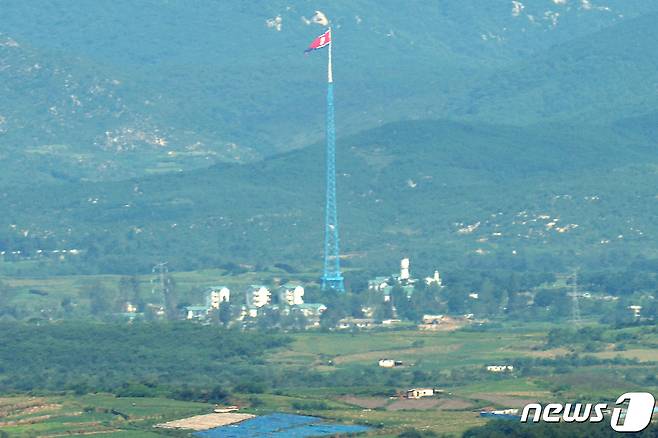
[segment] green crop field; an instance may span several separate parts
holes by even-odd
[[[369,425],[374,428],[365,436],[392,437],[408,429],[458,435],[468,429],[486,423],[479,415],[481,408],[519,408],[530,402],[586,400],[612,400],[622,393],[633,389],[656,390],[656,384],[642,377],[656,374],[658,366],[655,356],[658,334],[653,329],[615,329],[594,325],[586,329],[602,333],[596,352],[587,353],[588,343],[575,341],[571,347],[561,346],[556,334],[547,334],[547,330],[559,327],[542,324],[529,324],[524,327],[513,325],[481,331],[464,329],[448,332],[420,332],[412,329],[347,333],[308,332],[293,334],[289,343],[270,350],[263,357],[265,364],[281,369],[284,380],[274,386],[264,385],[263,389],[255,391],[236,388],[224,402],[238,404],[245,411],[258,415],[276,412],[303,413],[343,422]],[[0,411],[4,413],[0,429],[12,436],[51,436],[95,433],[113,438],[171,435],[187,436],[186,432],[166,432],[154,430],[152,426],[159,422],[212,411],[212,404],[146,397],[118,397],[110,394],[56,395],[45,393],[40,396],[13,396],[0,399]],[[437,397],[414,400],[399,398],[399,393],[416,386],[431,386],[442,391]],[[484,371],[485,365],[497,365],[515,363],[514,372],[497,375]],[[396,369],[381,369],[377,359],[385,357],[403,361],[403,366]],[[625,339],[626,350],[616,351],[619,337]],[[219,385],[228,388],[235,382],[217,381]]]
[[[53,396],[33,397],[17,396],[0,398],[0,430],[14,437],[53,436],[94,434],[94,436],[109,436],[118,438],[155,436],[159,434],[147,432],[152,424],[208,411],[208,405],[200,403],[186,402],[157,398],[119,398],[105,394],[80,396]]]

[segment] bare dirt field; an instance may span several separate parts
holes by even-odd
[[[542,350],[522,350],[523,353],[533,357],[548,358],[554,358],[558,356],[563,356],[571,352],[565,348],[552,348],[554,349]],[[510,349],[509,351],[512,351],[518,353],[522,351],[520,350]]]
[[[441,410],[460,410],[469,409],[475,405],[470,401],[462,399],[440,399],[436,409]]]
[[[51,415],[45,413],[52,413],[61,409],[62,405],[54,403],[46,403],[44,399],[40,398],[0,398],[0,427],[12,426],[26,424],[33,424],[45,421],[51,418]]]
[[[238,413],[211,413],[167,422],[156,425],[157,428],[172,429],[188,429],[197,431],[201,431],[236,423],[256,417],[252,414]]]
[[[397,400],[390,404],[385,408],[388,410],[394,411],[403,410],[426,410],[434,408],[440,404],[440,400],[435,398],[425,398],[423,399],[401,399]]]
[[[618,351],[606,351],[597,353],[593,353],[595,357],[610,359],[619,356],[625,358],[632,359],[636,359],[641,362],[649,362],[658,361],[658,349],[628,349],[630,350]]]

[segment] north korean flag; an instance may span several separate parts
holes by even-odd
[[[331,30],[327,30],[325,33],[319,36],[315,39],[313,41],[305,52],[306,53],[323,48],[331,43]]]

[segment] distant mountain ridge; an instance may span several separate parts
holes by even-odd
[[[303,18],[326,6],[318,2],[276,1],[255,5],[207,0],[196,3],[118,0],[102,5],[51,0],[38,3],[7,0],[3,3],[0,85],[0,139],[12,171],[0,177],[4,184],[18,184],[28,174],[30,182],[64,180],[111,180],[204,167],[223,161],[248,162],[321,140],[324,117],[324,55],[319,53],[306,57],[300,53],[320,28],[305,24]],[[559,121],[585,119],[589,124],[644,114],[655,104],[650,82],[655,57],[647,56],[656,35],[652,26],[658,6],[640,0],[516,2],[500,1],[471,3],[444,1],[429,6],[424,2],[410,2],[405,10],[371,0],[334,2],[326,11],[334,20],[335,35],[337,115],[340,136],[399,120],[448,119],[529,125],[549,120]]]

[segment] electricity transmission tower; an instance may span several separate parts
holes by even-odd
[[[162,262],[155,265],[152,270],[152,273],[155,274],[151,281],[151,291],[153,296],[158,295],[162,301],[163,306],[165,302],[166,286],[166,279],[168,272],[168,262]]]
[[[159,295],[164,311],[166,317],[171,320],[175,319],[177,311],[176,306],[175,283],[174,279],[169,274],[168,262],[162,262],[155,265],[152,270],[152,273],[155,274],[151,281],[152,287],[152,295]]]
[[[579,272],[575,271],[571,278],[572,278],[571,290],[570,294],[572,298],[572,322],[575,328],[580,328],[582,324],[579,304],[578,281],[578,273]]]

